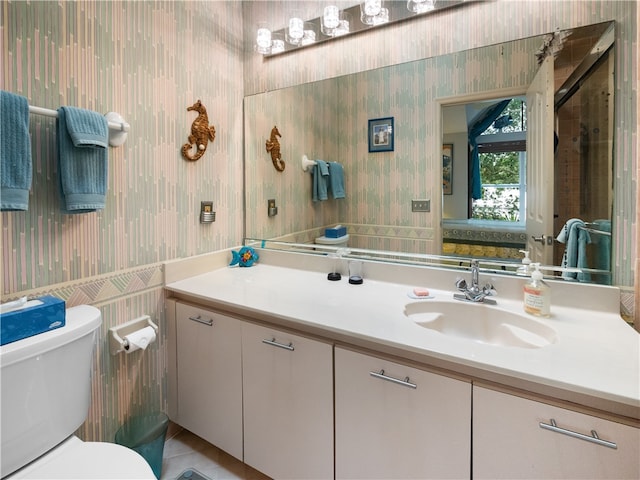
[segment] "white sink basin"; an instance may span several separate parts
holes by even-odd
[[[556,342],[557,336],[554,329],[527,315],[511,312],[498,307],[479,303],[471,303],[453,300],[449,301],[423,300],[406,304],[404,314],[420,326],[439,332],[445,335],[457,337],[492,345],[525,348],[541,348]]]

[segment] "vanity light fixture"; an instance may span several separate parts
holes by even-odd
[[[341,8],[337,5],[337,0],[326,0],[327,4],[322,9],[319,17],[309,20],[305,20],[301,12],[291,12],[284,28],[273,31],[265,25],[258,27],[254,48],[256,52],[266,57],[296,50],[300,48],[338,38],[344,35],[349,35],[358,33],[387,24],[395,23],[450,8],[472,3],[491,0],[357,0],[349,7]]]

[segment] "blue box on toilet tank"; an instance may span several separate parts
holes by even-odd
[[[42,333],[65,326],[66,317],[65,302],[58,298],[51,296],[45,296],[33,299],[26,303],[37,301],[42,302],[38,304],[0,314],[0,346],[13,342]]]
[[[334,227],[325,229],[325,237],[330,238],[339,238],[345,235],[346,235],[346,227],[342,226],[343,225],[339,225]]]

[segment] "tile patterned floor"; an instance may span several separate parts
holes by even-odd
[[[175,433],[170,431],[165,442],[161,480],[175,480],[185,470],[192,468],[213,480],[269,480],[269,478],[188,431],[179,429]]]

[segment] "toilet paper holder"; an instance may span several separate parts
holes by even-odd
[[[151,321],[150,316],[145,315],[122,324],[109,328],[109,342],[111,355],[116,355],[121,352],[125,352],[127,349],[127,343],[124,337],[144,328],[149,326],[153,328],[157,336],[158,326]]]

